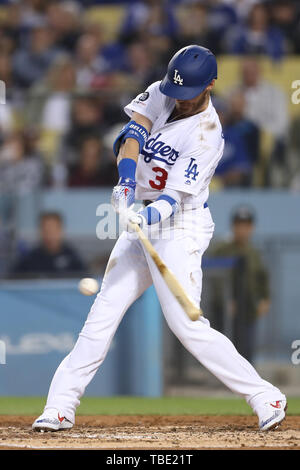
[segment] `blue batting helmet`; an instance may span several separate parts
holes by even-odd
[[[209,49],[196,45],[191,45],[181,49],[173,56],[168,65],[167,74],[161,82],[159,88],[162,93],[170,97],[181,100],[191,99],[197,96],[210,84],[212,80],[217,78],[217,64],[215,56]]]

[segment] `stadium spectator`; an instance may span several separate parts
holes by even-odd
[[[229,30],[226,38],[227,46],[227,52],[235,54],[263,54],[267,55],[274,60],[278,60],[282,58],[285,52],[284,41],[284,37],[280,29],[275,26],[271,25],[271,19],[268,7],[262,3],[257,3],[252,8],[247,19],[246,25],[239,24]]]
[[[73,53],[74,49],[82,30],[81,19],[81,9],[78,2],[70,0],[63,1],[55,1],[47,2],[47,7],[46,11],[47,15],[47,20],[53,33],[55,43],[59,49],[67,53]]]
[[[105,42],[104,39],[104,28],[103,24],[99,22],[96,18],[88,16],[87,16],[83,18],[82,27],[82,34],[86,34],[94,36],[99,45],[99,47]]]
[[[13,238],[10,224],[8,222],[2,215],[3,209],[5,213],[5,202],[3,201],[4,197],[1,197],[0,208],[1,215],[0,218],[0,279],[6,277],[9,270],[9,257],[11,253],[12,249],[12,240]]]
[[[212,26],[210,20],[210,11],[208,3],[196,2],[186,6],[185,13],[180,24],[180,29],[178,34],[176,37],[176,50],[189,44],[199,44],[212,50],[216,54],[221,53],[221,40],[222,34],[218,34],[217,24],[214,24],[215,30]],[[215,17],[215,23],[218,21]]]
[[[60,214],[55,212],[46,212],[41,214],[39,222],[40,240],[36,246],[17,260],[13,269],[13,275],[20,277],[39,277],[78,276],[84,272],[85,267],[79,256],[76,252],[65,239],[63,224],[63,220]]]
[[[83,24],[83,33],[94,38],[98,45],[98,51],[99,59],[102,65],[103,70],[107,73],[122,70],[125,66],[125,57],[126,45],[119,41],[118,42],[117,32],[116,30],[116,35],[112,37],[112,41],[107,41],[105,38],[105,25],[95,20],[91,17],[85,17]]]
[[[45,74],[57,55],[58,51],[55,46],[53,35],[48,25],[42,24],[32,28],[29,39],[29,44],[25,43],[18,49],[16,51],[13,57],[13,71],[15,83],[18,86],[22,88],[27,88],[43,78]]]
[[[121,41],[126,41],[134,39],[138,39],[139,35],[146,32],[150,33],[152,35],[167,35],[173,37],[175,36],[178,30],[178,25],[174,10],[167,2],[159,0],[147,0],[135,2],[129,5],[126,16],[120,31]]]
[[[76,54],[75,58],[76,68],[76,75],[77,87],[85,89],[89,89],[92,87],[96,77],[106,73],[109,69],[109,64],[100,53],[98,40],[94,35],[86,33],[79,38],[76,48]]]
[[[0,79],[5,85],[5,107],[2,102],[0,105],[0,143],[6,133],[13,130],[14,123],[13,112],[14,100],[15,96],[13,92],[12,85],[12,80],[11,65],[10,58],[8,54],[0,54]]]
[[[45,0],[25,0],[17,3],[13,2],[18,7],[18,12],[20,29],[25,32],[29,31],[37,25],[41,24],[46,18],[45,13],[47,1]]]
[[[248,186],[252,183],[253,170],[259,154],[259,131],[256,125],[245,117],[245,101],[243,93],[237,93],[231,96],[228,103],[220,104],[220,99],[216,101],[216,106],[222,123],[225,142],[224,154],[216,170],[216,176],[220,178],[225,187]]]
[[[210,8],[210,14],[209,19],[210,23],[214,30],[221,34],[234,25],[238,22],[238,5],[233,5],[231,1],[227,0],[210,0],[209,4]],[[249,5],[249,0],[247,2]]]
[[[248,153],[243,141],[237,130],[233,127],[227,126],[225,124],[223,132],[226,143],[222,158],[215,172],[215,176],[220,178],[224,187],[236,187],[249,186],[249,182],[251,178],[251,172],[252,170]]]
[[[227,31],[231,29],[238,24],[238,17],[237,6],[230,5],[230,2],[225,2],[222,0],[212,0],[206,4],[209,9],[207,17],[207,23],[211,32],[210,37],[210,48],[208,45],[207,47],[212,49],[216,53],[227,53],[224,42],[224,37]]]
[[[118,179],[117,174],[116,165],[111,164],[105,165],[104,159],[102,143],[99,138],[93,137],[89,137],[82,142],[80,148],[79,163],[71,170],[68,183],[70,187],[88,187],[111,186],[116,183]]]
[[[11,62],[11,58],[8,53],[2,52],[4,53],[0,53],[0,79],[5,85],[5,97],[1,96],[0,113],[0,143],[3,138],[5,133],[12,131],[14,126],[14,107],[16,103],[16,95],[13,86],[13,82]],[[3,98],[5,98],[5,105],[3,105]],[[1,85],[1,93],[3,93],[3,88]]]
[[[269,278],[259,253],[252,243],[251,238],[255,229],[255,218],[252,208],[245,206],[241,206],[236,209],[232,216],[232,238],[228,241],[222,242],[213,249],[213,256],[221,258],[230,258],[234,260],[234,266],[231,279],[232,289],[232,294],[231,305],[233,342],[237,349],[248,361],[253,362],[255,353],[256,331],[257,319],[267,314],[270,307],[270,301]],[[216,309],[217,315],[224,318],[224,305],[222,291],[222,286],[217,282],[215,289],[214,309]],[[219,326],[222,324],[219,317]]]
[[[287,151],[288,161],[288,171],[287,180],[288,184],[293,190],[300,191],[300,151],[299,153],[300,145],[300,117],[298,116],[294,118],[291,124],[288,141],[288,147]]]
[[[300,14],[299,3],[291,0],[276,0],[272,5],[272,18],[274,23],[281,31],[285,38],[287,45],[287,49],[288,53],[295,54],[300,54]]]
[[[6,6],[6,17],[1,19],[0,28],[0,36],[1,40],[0,43],[1,53],[12,54],[15,50],[21,46],[22,41],[23,31],[21,23],[21,17],[22,5],[15,3],[11,3]]]
[[[275,138],[281,138],[285,137],[287,132],[289,121],[287,109],[287,100],[285,95],[281,89],[262,78],[262,72],[260,62],[257,57],[244,57],[241,63],[240,78],[240,82],[231,91],[231,93],[241,92],[244,96],[246,101],[245,112],[246,116],[260,128],[269,133]]]
[[[241,77],[240,82],[237,86],[233,88],[232,93],[240,92],[244,95],[246,104],[245,109],[245,117],[255,124],[270,142],[269,147],[264,156],[267,165],[263,168],[262,183],[266,185],[282,186],[283,182],[281,176],[285,163],[286,140],[289,124],[289,119],[287,105],[287,97],[281,89],[262,78],[262,71],[260,62],[257,57],[252,56],[244,58],[241,64]]]
[[[157,66],[157,62],[161,53],[155,56],[150,44],[147,40],[149,36],[143,35],[137,40],[132,41],[125,47],[119,48],[113,44],[102,50],[104,59],[109,58],[109,69],[107,73],[95,77],[91,86],[95,91],[101,91],[103,90],[107,92],[106,96],[110,96],[110,100],[106,100],[107,109],[111,108],[113,104],[117,104],[119,114],[122,109],[119,103],[134,96],[138,87],[142,88],[149,85],[152,81],[161,78],[162,73]]]
[[[255,4],[258,3],[258,0],[248,0],[244,1],[238,0],[212,0],[212,3],[224,3],[228,6],[232,6],[231,7],[235,12],[237,16],[239,22],[241,22],[245,21],[248,16],[250,11]]]
[[[244,142],[248,152],[250,160],[252,165],[256,164],[260,157],[259,153],[260,153],[259,145],[260,135],[259,127],[250,120],[246,115],[246,102],[245,97],[243,93],[237,91],[236,93],[232,94],[229,100],[228,105],[228,114],[227,123],[232,126],[236,127]]]
[[[61,134],[67,131],[70,126],[70,120],[72,93],[75,88],[75,71],[73,63],[68,57],[60,56],[55,62],[49,71],[48,77],[48,96],[44,105],[41,120],[41,125],[43,129],[50,131],[54,131]]]
[[[102,102],[93,95],[89,94],[75,97],[72,102],[71,115],[71,119],[69,129],[63,137],[60,150],[59,151],[59,160],[68,165],[73,165],[76,161],[76,154],[79,147],[84,140],[89,137],[99,137],[104,131],[104,107]]]
[[[165,63],[169,61],[172,54],[176,52],[177,47],[174,39],[164,34],[159,35],[143,34],[141,37],[146,49],[149,51],[151,57],[155,57],[155,69],[154,73],[157,77],[157,80],[164,76],[165,68]]]
[[[7,53],[3,53],[3,51],[0,55],[0,78],[5,84],[7,91],[11,90],[13,86],[13,78],[12,73],[11,58],[9,54]],[[6,98],[8,97],[6,94]]]
[[[36,136],[29,132],[22,132],[16,131],[7,136],[0,151],[0,189],[5,193],[22,194],[34,191],[42,187],[44,175],[44,168],[42,158],[36,148]]]
[[[147,48],[144,42],[139,41],[137,42],[133,42],[128,46],[127,51],[127,62],[126,73],[131,76],[131,81],[129,81],[127,86],[130,91],[130,88],[134,94],[134,89],[142,89],[150,84],[155,73],[155,66],[156,62],[155,58]]]

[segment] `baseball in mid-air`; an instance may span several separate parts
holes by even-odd
[[[95,295],[99,290],[99,283],[96,279],[92,278],[84,278],[80,280],[78,287],[80,292],[84,295],[90,296],[91,295]]]

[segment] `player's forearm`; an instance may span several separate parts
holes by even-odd
[[[120,150],[117,159],[117,163],[119,166],[120,161],[125,158],[132,159],[137,165],[137,162],[139,154],[139,145],[137,141],[131,138],[129,138],[121,145]]]
[[[147,225],[151,225],[157,223],[162,222],[172,216],[177,212],[181,202],[182,198],[182,193],[179,191],[172,190],[168,190],[163,192],[163,194],[159,196],[157,200],[145,208],[140,213],[144,218]]]
[[[130,138],[126,138],[122,145],[121,145],[117,159],[118,165],[122,159],[127,158],[134,160],[137,164],[138,157],[140,152],[140,146],[138,141],[134,138],[128,137]],[[152,127],[152,123],[149,119],[142,115],[138,113],[134,112],[132,116],[132,121],[146,129],[147,132],[149,133]]]
[[[114,187],[111,202],[116,211],[119,212],[122,208],[129,207],[135,202],[135,189],[136,185],[135,178],[138,157],[148,137],[149,132],[152,126],[151,121],[138,113],[133,113],[133,119],[121,130],[114,143],[113,149],[117,159],[119,178],[118,184]]]
[[[136,169],[139,153],[139,144],[135,139],[129,138],[121,145],[117,159],[118,171],[120,179],[119,183],[126,180],[130,180],[135,183],[135,175]]]
[[[139,153],[139,145],[138,141],[133,138],[127,138],[121,147],[118,157],[118,162],[123,158],[131,158],[137,162],[138,157]],[[144,116],[136,112],[134,112],[132,116],[132,120],[138,124],[144,127],[147,131],[149,133],[152,127],[152,124],[150,120]]]
[[[135,174],[138,157],[141,152],[144,143],[152,127],[152,124],[150,120],[141,114],[134,112],[132,118],[133,118],[128,125],[132,124],[128,131],[121,138],[121,142],[123,142],[118,153],[117,160],[119,175],[122,181],[127,179],[135,181]]]
[[[151,225],[159,223],[169,218],[176,213],[182,201],[183,196],[183,192],[168,189],[159,196],[156,201],[150,204],[141,211],[137,213],[132,210],[127,211],[126,217],[127,219],[127,223],[137,224],[141,227],[147,225]],[[130,229],[130,224],[128,225]]]

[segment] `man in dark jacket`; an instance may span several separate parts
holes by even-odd
[[[230,258],[234,260],[232,272],[231,289],[232,293],[231,306],[231,312],[233,316],[232,331],[233,336],[232,341],[238,350],[248,361],[253,362],[253,358],[255,350],[255,338],[256,320],[261,316],[267,314],[270,306],[270,295],[268,273],[264,267],[260,254],[251,242],[251,238],[255,225],[254,215],[252,211],[249,207],[240,207],[234,213],[232,219],[232,236],[231,240],[220,243],[215,249],[213,253],[214,257]],[[224,302],[221,293],[221,285],[215,291],[216,297],[221,301],[214,303],[221,315]]]
[[[83,263],[74,249],[64,240],[63,223],[61,215],[55,212],[46,212],[40,215],[40,241],[37,246],[32,249],[25,255],[18,260],[13,270],[15,275],[25,277],[40,277],[77,276],[83,273],[85,268]]]

